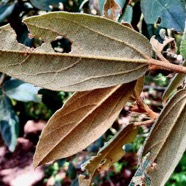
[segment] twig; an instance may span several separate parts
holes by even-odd
[[[136,101],[139,108],[145,111],[146,111],[147,115],[153,119],[156,119],[159,115],[159,114],[155,112],[151,109],[148,107],[149,106],[145,104],[140,97],[136,97]]]
[[[155,64],[157,70],[158,69],[162,69],[175,72],[177,73],[181,73],[186,74],[186,67],[173,64],[171,64],[168,60],[164,58],[164,61],[156,60],[152,58],[149,58],[148,60],[149,64],[153,65],[153,68]]]
[[[146,125],[144,126],[148,125],[152,125],[153,124],[155,120],[154,119],[150,119],[152,120],[149,120],[137,122],[134,123],[135,126],[143,126]]]

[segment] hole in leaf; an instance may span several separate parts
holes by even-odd
[[[68,53],[72,50],[71,49],[72,42],[66,38],[62,37],[63,36],[58,36],[55,40],[51,42],[52,48],[53,48],[55,52],[62,53]]]
[[[157,22],[155,23],[160,24],[162,20],[161,21],[161,17],[158,17]]]

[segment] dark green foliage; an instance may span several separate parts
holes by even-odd
[[[40,1],[36,0],[30,0],[31,4],[37,8],[41,10],[44,10],[49,11],[53,9],[59,8],[59,3],[65,3],[68,1],[66,0],[38,0]]]
[[[18,121],[19,123],[18,117],[15,112],[13,108],[13,106],[10,99],[6,96],[2,90],[1,89],[0,96],[0,131],[3,139],[5,143],[8,147],[10,151],[14,151],[14,150],[16,146],[19,129],[19,126]]]
[[[167,28],[171,28],[177,31],[184,31],[186,13],[185,6],[185,0],[141,0],[141,9],[144,15],[145,20],[147,24],[161,23],[160,24],[160,26]]]

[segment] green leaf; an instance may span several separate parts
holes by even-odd
[[[74,14],[62,12],[57,12],[40,16],[36,16],[25,20],[33,36],[41,37],[45,42],[42,46],[35,49],[30,49],[22,45],[17,43],[15,33],[9,26],[5,26],[0,29],[1,39],[2,37],[0,48],[0,67],[1,71],[9,75],[44,88],[55,90],[74,91],[81,91],[107,87],[130,82],[144,75],[148,67],[148,61],[151,56],[151,46],[148,40],[143,36],[131,29],[120,24],[104,18],[82,14]],[[51,42],[59,35],[64,36],[72,42],[72,49],[70,53],[55,53],[51,46]]]
[[[25,83],[26,82],[16,79],[11,79],[7,81],[3,84],[3,86],[5,91],[10,91],[10,90],[18,88],[19,86]]]
[[[147,24],[152,24],[156,23],[159,17],[161,18],[160,26],[163,27],[176,30],[177,31],[183,31],[184,29],[186,15],[185,4],[185,0],[141,0],[141,9],[144,15],[145,20]]]
[[[185,150],[186,146],[186,90],[181,90],[175,95],[170,99],[165,107],[162,111],[160,115],[152,129],[143,149],[142,156],[147,155],[145,154],[150,153],[149,159],[154,168],[148,168],[147,173],[151,180],[151,186],[163,186],[171,175],[182,156]]]
[[[176,74],[175,75],[173,79],[172,77],[172,79],[165,91],[163,95],[162,100],[164,103],[175,93],[177,88],[179,87],[182,82],[183,84],[183,82],[185,78],[185,74],[178,73]],[[183,65],[184,66],[186,66],[186,60]]]
[[[149,167],[150,163],[149,159],[148,158],[148,154],[145,158],[144,156],[143,162],[140,165],[132,179],[130,183],[129,182],[129,186],[136,186],[141,185],[139,186],[143,185],[142,186],[144,185],[147,186],[151,186],[151,181],[149,177],[146,172],[146,169]]]
[[[49,11],[53,8],[57,8],[59,7],[59,3],[65,3],[68,1],[66,0],[30,0],[31,4],[37,8],[41,10]]]
[[[125,152],[123,149],[123,147],[125,144],[133,142],[133,141],[136,136],[138,132],[138,128],[137,128],[133,125],[128,125],[114,136],[110,141],[106,143],[102,149],[98,152],[97,156],[95,156],[93,157],[82,165],[82,169],[87,171],[88,173],[88,179],[84,178],[83,180],[83,176],[80,176],[80,180],[81,184],[89,182],[86,186],[91,185],[92,179],[96,172],[96,171],[101,172],[104,170],[106,170],[117,161],[118,161],[124,156]]]
[[[19,123],[18,118],[15,112],[14,111],[12,104],[10,99],[1,92],[0,101],[0,131],[3,139],[6,145],[8,146],[9,150],[13,152],[15,148],[17,143],[17,139],[19,130]]]
[[[42,132],[40,139],[37,145],[36,152],[34,156],[34,165],[35,167],[45,163],[56,159],[63,158],[70,156],[82,150],[100,137],[107,129],[111,127],[112,123],[115,121],[123,107],[129,99],[133,91],[136,82],[130,82],[132,83],[101,89],[96,89],[91,91],[79,92],[75,93],[64,105],[64,106],[55,113],[51,118],[46,126]]]
[[[125,10],[123,14],[122,15],[119,20],[121,21],[119,22],[123,21],[126,22],[131,23],[133,14],[133,10],[132,6],[128,5],[127,5]]]
[[[27,83],[24,82],[20,80],[14,79],[12,79],[6,82],[5,83],[3,87],[6,95],[10,98],[13,99],[20,101],[26,102],[29,101],[40,102],[42,98],[37,95],[40,88],[34,86],[34,85]]]
[[[13,2],[0,2],[0,23],[1,23],[7,19],[7,17],[11,15],[14,9],[16,2],[15,1]]]
[[[186,21],[185,23],[185,27],[184,32],[182,38],[180,47],[180,51],[185,60],[186,60]]]

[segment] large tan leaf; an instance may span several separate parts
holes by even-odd
[[[33,36],[41,37],[45,43],[41,46],[35,49],[31,49],[17,43],[14,31],[8,26],[1,27],[0,30],[1,37],[0,42],[0,71],[8,74],[9,75],[48,89],[70,91],[81,91],[112,86],[130,82],[139,78],[146,72],[148,66],[148,62],[147,58],[151,56],[151,46],[148,40],[143,36],[129,28],[105,18],[81,14],[76,14],[61,12],[51,13],[45,15],[33,17],[26,19],[25,22],[28,26]],[[70,53],[55,53],[51,46],[51,42],[58,36],[63,36],[69,39],[72,43],[72,49]]]
[[[186,90],[181,90],[168,102],[166,106],[161,113],[152,130],[149,137],[146,142],[142,155],[144,155],[150,152],[150,159],[151,163],[155,163],[154,170],[149,169],[147,172],[151,180],[151,186],[163,186],[174,170],[177,164],[181,158],[186,148]]]
[[[37,166],[53,160],[66,157],[74,154],[84,149],[94,141],[100,137],[112,124],[117,117],[124,105],[128,100],[133,91],[136,82],[131,82],[131,83],[108,88],[92,90],[93,91],[78,92],[73,95],[66,103],[63,108],[57,111],[51,118],[42,133],[36,149],[36,152],[34,158],[34,166]]]
[[[126,144],[129,143],[133,142],[133,141],[136,136],[138,132],[138,128],[131,124],[127,126],[119,132],[108,142],[104,146],[98,153],[97,156],[92,157],[92,158],[83,164],[82,167],[83,169],[88,171],[88,179],[84,178],[81,174],[79,178],[80,186],[86,185],[87,186],[91,185],[92,179],[96,172],[101,172],[104,170],[106,170],[117,161],[121,159],[124,156],[125,152],[122,147]]]

